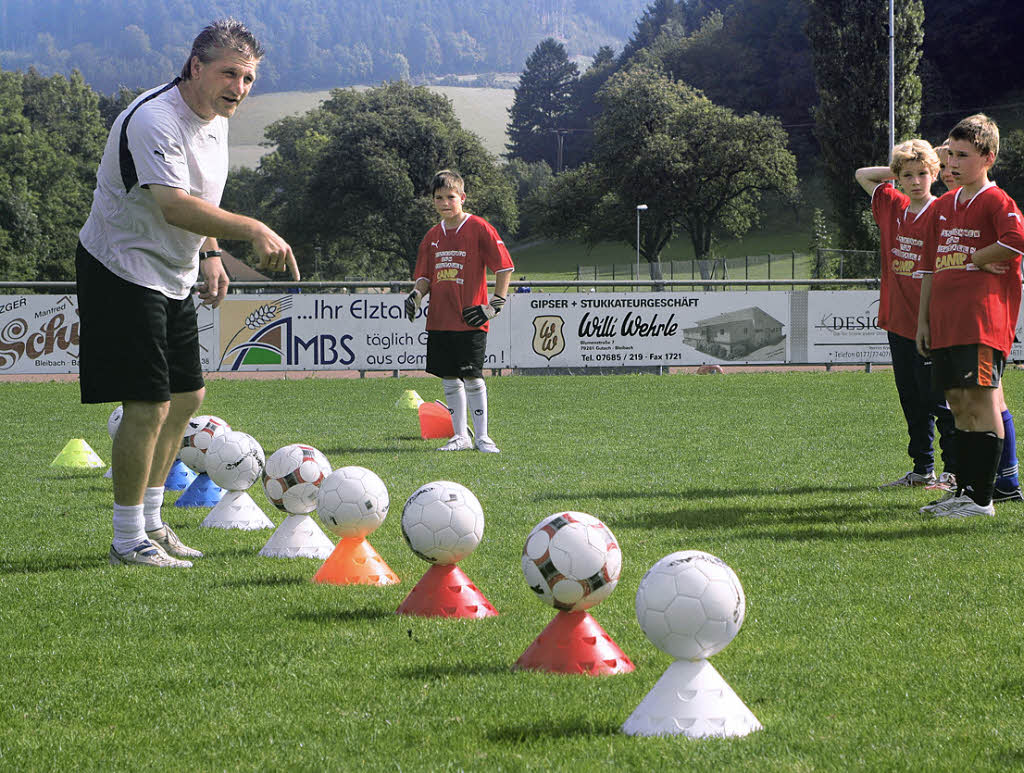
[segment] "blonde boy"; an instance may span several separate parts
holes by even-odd
[[[917,351],[915,342],[921,287],[920,265],[923,253],[933,234],[931,187],[939,173],[939,159],[929,143],[919,138],[898,144],[893,150],[889,167],[868,167],[857,170],[855,177],[864,190],[872,196],[872,213],[879,227],[881,244],[881,276],[879,325],[887,331],[897,391],[906,422],[909,439],[907,450],[914,466],[910,472],[881,487],[923,486],[948,488],[955,484],[955,430],[952,415],[941,392],[932,385],[931,362]],[[936,479],[933,446],[935,426],[939,429],[943,471]],[[903,192],[888,183],[895,179]]]

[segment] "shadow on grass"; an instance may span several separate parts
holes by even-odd
[[[414,447],[386,446],[366,447],[344,446],[334,446],[320,449],[324,454],[348,454],[371,455],[386,455],[396,453],[422,453],[423,449]],[[409,436],[407,437],[399,437],[400,440],[422,440],[417,436]]]
[[[288,619],[300,622],[321,624],[326,623],[339,623],[370,620],[378,620],[393,617],[395,611],[370,608],[360,608],[362,609],[339,610],[309,610],[287,615]]]
[[[62,571],[75,571],[101,568],[108,565],[106,557],[101,555],[91,554],[87,556],[74,556],[58,555],[40,556],[17,560],[0,559],[0,575],[35,574]]]
[[[475,664],[463,663],[455,664],[427,664],[402,668],[397,672],[400,677],[411,679],[441,679],[451,677],[495,675],[504,675],[512,673],[512,663],[481,663]]]
[[[860,494],[877,491],[877,486],[869,485],[853,485],[841,486],[824,485],[820,486],[797,486],[786,488],[775,486],[766,487],[746,486],[735,490],[714,488],[684,488],[674,491],[663,490],[657,491],[598,490],[585,492],[585,496],[609,501],[624,500],[674,498],[687,501],[702,500],[716,501],[735,497],[784,496],[793,496],[807,494],[823,494],[830,495],[840,493]],[[537,494],[532,501],[565,500],[566,494],[562,492]]]
[[[579,720],[567,720],[562,722],[540,722],[531,724],[509,725],[488,731],[486,736],[489,740],[497,742],[516,743],[566,738],[579,738],[603,736],[618,736],[620,732],[620,724],[603,724],[589,725]]]

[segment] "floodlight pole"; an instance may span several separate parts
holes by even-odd
[[[639,282],[640,274],[640,218],[641,212],[648,210],[648,205],[644,204],[638,204],[636,207],[637,222],[636,237],[637,261],[637,279]]]

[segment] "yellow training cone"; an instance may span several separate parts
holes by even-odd
[[[424,401],[415,390],[405,390],[402,395],[397,401],[395,405],[400,408],[406,408],[417,409]]]
[[[107,466],[103,461],[88,444],[84,439],[73,439],[68,441],[62,450],[51,463],[51,467],[91,468]]]

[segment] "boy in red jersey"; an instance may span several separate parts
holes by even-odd
[[[894,377],[909,436],[907,451],[913,461],[914,469],[882,487],[917,486],[939,486],[948,490],[954,484],[955,428],[952,415],[941,391],[932,385],[931,362],[917,351],[915,342],[921,286],[920,261],[926,244],[933,241],[931,187],[939,172],[939,159],[929,143],[919,138],[898,144],[893,150],[889,167],[864,167],[855,172],[856,180],[872,198],[872,213],[879,227],[881,244],[881,281],[878,323],[888,334]],[[939,430],[944,471],[937,482],[934,468],[933,439],[936,425]],[[895,179],[903,192],[888,183]]]
[[[505,303],[514,266],[504,243],[494,228],[482,218],[462,211],[466,197],[463,179],[456,172],[444,170],[436,174],[431,184],[432,202],[442,221],[429,230],[420,245],[414,273],[415,285],[405,302],[405,311],[411,322],[415,319],[423,297],[430,293],[426,325],[428,333],[426,370],[442,379],[447,404],[453,419],[454,435],[439,451],[459,451],[474,448],[467,427],[467,404],[472,412],[477,451],[493,453],[500,452],[488,434],[487,398],[483,367],[489,321],[500,312]],[[495,273],[495,291],[489,302],[487,295],[487,269]]]
[[[1004,440],[998,388],[1012,344],[1021,300],[1020,256],[1024,249],[1024,227],[1021,214],[1014,201],[987,178],[998,154],[999,136],[997,125],[980,113],[960,121],[949,134],[947,166],[957,188],[941,197],[936,208],[937,245],[934,255],[926,256],[925,270],[933,271],[923,281],[917,341],[921,354],[932,353],[937,382],[943,389],[956,419],[959,460],[957,496],[921,509],[943,517],[994,516],[993,493]]]

